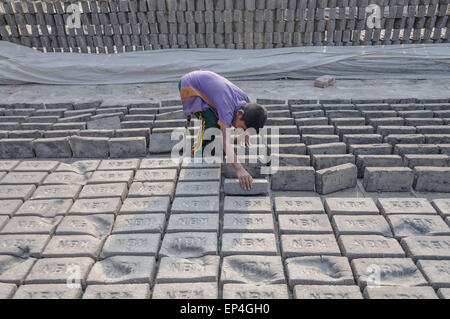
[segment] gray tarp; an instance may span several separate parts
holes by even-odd
[[[202,49],[176,49],[134,52],[114,54],[45,53],[4,41],[0,41],[0,84],[38,83],[44,84],[121,84],[175,81],[187,72],[198,69],[206,69],[214,71],[233,80],[270,79],[288,78],[301,79],[310,79],[325,74],[333,75],[339,78],[366,79],[381,78],[423,79],[434,78],[450,78],[450,44],[419,44],[411,45],[323,47],[302,47],[256,50]]]

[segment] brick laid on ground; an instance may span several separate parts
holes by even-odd
[[[88,235],[56,235],[51,238],[42,255],[44,257],[90,257],[96,259],[100,252],[103,242],[99,239],[95,237]]]
[[[275,211],[277,215],[282,214],[319,214],[325,212],[324,207],[320,198],[321,197],[293,197],[277,196],[274,201],[275,207]]]
[[[156,264],[154,257],[136,256],[114,256],[101,260],[94,264],[87,278],[87,285],[104,284],[126,284],[149,283],[153,282],[154,275]]]
[[[116,284],[112,285],[89,285],[83,295],[83,299],[148,299],[150,296],[150,288],[148,284]]]
[[[224,203],[224,213],[271,213],[272,211],[271,206],[271,202],[270,197],[263,197],[259,196],[255,197],[235,196],[225,196]]]
[[[114,215],[111,214],[99,215],[81,216],[65,216],[58,226],[56,230],[56,235],[88,235],[93,236],[100,239],[104,238],[110,234],[114,220]]]
[[[287,257],[305,256],[322,255],[340,256],[341,254],[334,235],[330,234],[323,234],[317,235],[303,234],[297,235],[281,235],[281,244],[282,256],[286,258]]]
[[[274,232],[274,223],[272,215],[268,214],[232,214],[228,213],[224,215],[223,228],[223,232],[239,232],[266,233],[270,233]]]
[[[361,288],[376,286],[424,286],[428,283],[414,263],[412,259],[408,258],[362,258],[352,260],[351,264],[358,284]]]
[[[450,235],[450,229],[449,227],[440,216],[436,215],[388,215],[387,218],[392,228],[395,237],[399,238],[411,236],[430,235]]]
[[[377,235],[340,235],[338,242],[343,254],[350,259],[359,258],[374,258],[379,257],[386,258],[391,257],[393,258],[406,256],[400,245],[395,239]]]
[[[394,153],[397,154],[401,155],[410,154],[439,154],[439,148],[437,145],[423,144],[396,144],[394,149]]]
[[[380,209],[381,213],[386,215],[393,214],[403,214],[434,215],[437,213],[427,199],[423,198],[378,198],[378,206]]]
[[[137,214],[133,215],[123,215],[117,216],[113,229],[111,233],[116,234],[149,233],[160,233],[163,231],[165,222],[165,214]]]
[[[108,184],[93,184],[84,186],[80,194],[79,198],[86,199],[111,198],[115,198],[116,197],[124,200],[127,193],[127,183],[110,183]]]
[[[1,197],[1,186],[0,188],[0,207],[3,207],[0,211],[0,216],[13,216],[18,209],[22,204],[22,200],[17,199],[7,200],[3,200]]]
[[[33,257],[40,257],[42,252],[49,241],[50,237],[46,235],[0,235],[0,254],[13,255],[13,256],[24,257],[30,256]]]
[[[0,215],[0,232],[3,229],[8,222],[9,220],[9,216],[5,215]]]
[[[282,284],[287,283],[284,274],[282,259],[278,256],[265,256],[243,255],[238,255],[234,256],[230,256],[224,257],[222,267],[220,284],[236,283],[259,284]]]
[[[290,287],[297,285],[352,285],[355,283],[350,265],[346,257],[329,256],[308,256],[306,257],[286,258],[286,269]]]
[[[109,147],[109,153],[112,158],[123,158],[132,156],[135,157],[140,157],[145,156],[147,152],[146,139],[145,137],[123,137],[121,138],[113,138],[109,139],[108,143]]]
[[[79,276],[78,279],[81,285],[85,286],[86,282],[86,279],[91,268],[94,263],[93,259],[86,257],[79,257],[77,258],[44,258],[37,260],[26,279],[24,284],[58,284],[67,283],[69,275],[76,272]]]
[[[169,157],[166,158],[160,157],[156,158],[152,158],[142,159],[140,166],[140,169],[165,169],[174,168],[179,169],[180,165],[180,160],[178,159],[173,159]]]
[[[260,233],[223,233],[222,239],[221,256],[236,255],[241,254],[248,255],[252,254],[257,255],[276,255],[278,251],[276,244],[276,240],[274,234]]]
[[[364,177],[364,172],[366,167],[399,167],[404,166],[402,158],[398,155],[358,155],[357,157],[356,164],[358,168],[358,177]]]
[[[281,152],[277,153],[275,151],[274,147],[272,146],[270,150],[271,152],[271,156],[272,160],[276,155],[278,158],[278,164],[281,166],[310,166],[310,156],[301,154],[286,154]]]
[[[299,299],[363,299],[361,292],[358,286],[354,285],[350,286],[314,285],[298,285],[294,287],[294,298]]]
[[[199,196],[197,197],[176,197],[173,202],[171,210],[171,213],[176,214],[181,214],[194,212],[205,213],[219,213],[219,198],[216,196]]]
[[[223,287],[223,298],[226,299],[288,299],[288,292],[287,285],[282,284],[266,285],[244,284],[225,284]]]
[[[311,167],[288,166],[286,167],[278,167],[276,172],[272,173],[271,181],[272,180],[271,186],[272,190],[286,190],[309,191],[314,191],[314,169]]]
[[[418,268],[421,270],[424,276],[434,289],[445,288],[450,288],[450,261],[446,260],[419,260],[417,263]]]
[[[332,221],[332,223],[335,230],[337,236],[344,235],[379,235],[387,237],[392,237],[392,233],[388,223],[383,216],[364,216],[366,215],[358,216],[350,216],[340,215],[338,216],[334,215]]]
[[[217,233],[219,228],[219,216],[215,214],[208,214],[195,213],[191,214],[172,214],[169,220],[167,230],[168,233],[177,232],[198,232],[200,231],[213,232]]]
[[[43,181],[43,185],[68,185],[72,184],[83,185],[87,184],[89,177],[90,179],[91,173],[81,174],[79,174],[71,172],[55,172],[48,175],[48,177]]]
[[[156,284],[153,291],[152,298],[153,299],[218,299],[218,288],[216,283],[174,283],[172,284]]]
[[[170,202],[170,197],[166,196],[153,196],[155,197],[143,198],[127,198],[120,209],[120,215],[133,214],[139,214],[162,213],[167,215],[168,213]]]
[[[21,161],[9,160],[0,160],[0,171],[7,172],[8,172],[14,169],[20,162]]]
[[[366,287],[363,292],[363,297],[370,299],[438,299],[432,287],[400,287]]]
[[[61,200],[63,199],[74,200],[79,196],[82,186],[74,184],[72,185],[43,185],[38,187],[34,193],[31,199],[34,200],[41,200],[45,199],[50,200],[50,199]]]
[[[44,172],[9,172],[5,177],[1,179],[0,184],[3,185],[20,185],[33,184],[33,185],[37,186],[41,185],[44,180],[48,175],[48,173]]]
[[[20,257],[4,255],[0,255],[0,282],[5,283],[13,283],[18,285],[23,284],[24,280],[33,266],[37,259],[33,258],[24,256],[25,257]]]
[[[334,154],[324,155],[321,154],[317,155],[312,155],[312,164],[316,170],[319,170],[331,167],[349,163],[355,164],[355,156],[350,154]]]
[[[141,234],[118,234],[110,235],[105,242],[101,253],[101,257],[104,258],[114,256],[155,256],[157,252],[159,246],[160,238],[160,234],[151,233],[147,233]]]
[[[15,292],[16,292],[17,286],[14,284],[0,283],[0,299],[8,299],[12,298]]]
[[[35,155],[33,149],[32,143],[33,139],[31,138],[25,138],[21,139],[4,139],[0,140],[0,158],[33,158]]]
[[[179,182],[176,187],[175,194],[176,197],[187,196],[215,196],[219,195],[220,187],[220,181],[213,181],[211,182]]]
[[[450,156],[443,154],[405,154],[404,159],[405,165],[412,168],[419,166],[424,166],[441,167],[449,166],[450,160]]]
[[[349,188],[355,187],[357,182],[357,167],[353,164],[344,164],[316,171],[316,191],[320,194],[327,194],[344,189]]]
[[[1,215],[0,217],[0,226],[1,234],[44,234],[48,235],[53,234],[57,226],[63,217],[60,216],[56,217],[44,218],[35,216],[13,217],[2,229],[1,222]]]
[[[407,237],[402,239],[401,243],[407,253],[408,257],[410,257],[416,260],[419,259],[427,259],[446,260],[450,259],[450,236],[414,236],[412,237]]]
[[[163,257],[161,259],[158,272],[156,278],[156,283],[180,283],[187,282],[191,283],[198,282],[217,282],[219,277],[219,272],[220,256],[211,256],[209,255],[198,258]]]
[[[63,284],[37,284],[23,285],[19,287],[15,294],[13,298],[16,299],[79,299],[82,294],[82,287],[76,288],[70,287],[65,283]]]
[[[440,167],[420,166],[416,166],[414,169],[415,176],[414,183],[414,188],[416,191],[433,192],[450,192],[450,167]]]
[[[105,214],[109,214],[116,215],[121,205],[121,198],[97,198],[95,199],[80,199],[76,200],[70,209],[69,214],[72,215],[84,215]]]
[[[349,153],[356,155],[388,155],[392,153],[392,145],[385,143],[380,143],[378,144],[353,144],[349,145]]]
[[[53,200],[34,200],[25,202],[17,211],[14,216],[35,216],[51,218],[58,216],[66,215],[70,208],[72,204],[72,200],[68,199],[57,199]]]
[[[126,183],[128,187],[129,186],[133,179],[134,173],[132,170],[120,170],[116,171],[96,171],[93,173],[88,181],[89,184],[96,184],[117,183]]]
[[[440,297],[438,298],[445,299],[450,299],[450,288],[440,288],[439,290],[438,288],[437,295]]]
[[[279,230],[281,234],[332,234],[333,230],[327,216],[323,214],[316,214],[294,215],[284,214],[278,216]]]
[[[135,171],[138,169],[140,161],[139,159],[126,159],[120,160],[114,159],[116,160],[110,159],[112,160],[102,160],[98,166],[97,170],[104,171],[116,171],[131,170]]]
[[[450,216],[450,199],[434,199],[432,202],[433,207],[434,207],[439,214],[444,217],[449,216]]]
[[[162,169],[160,170],[138,170],[135,175],[134,180],[136,182],[175,182],[177,177],[177,170],[175,169]]]
[[[107,158],[109,154],[108,138],[104,138],[82,137],[72,136],[70,140],[71,148],[72,148],[73,156],[79,158]]]
[[[180,172],[179,180],[182,181],[213,181],[220,180],[220,173],[221,173],[220,169],[212,168],[214,169],[182,169]]]
[[[23,161],[18,165],[14,168],[14,171],[19,172],[45,172],[49,173],[54,171],[58,168],[59,164],[59,161],[39,161],[25,160],[27,161]]]
[[[59,138],[40,138],[33,141],[32,144],[37,157],[44,158],[63,158],[72,157],[72,151],[70,146],[68,137],[61,137]]]
[[[135,182],[131,184],[128,196],[131,197],[140,197],[165,196],[169,196],[171,199],[173,196],[175,183],[171,182]]]
[[[346,151],[347,147],[345,143],[339,142],[335,142],[337,143],[331,143],[321,144],[311,145],[307,146],[307,154],[311,155],[320,154],[346,154]]]
[[[168,257],[173,256],[189,258],[205,256],[206,255],[217,255],[218,246],[217,245],[217,234],[205,232],[181,232],[179,233],[169,233],[165,234],[159,254],[162,257]]]
[[[378,215],[379,211],[373,200],[370,198],[346,198],[330,197],[325,199],[325,207],[327,214],[331,216],[334,215]]]
[[[366,191],[371,192],[406,192],[410,190],[412,186],[414,178],[414,172],[410,168],[402,167],[366,167],[364,173],[364,177],[363,184]]]
[[[252,184],[252,188],[250,190],[246,190],[241,187],[239,180],[235,179],[224,179],[223,190],[225,195],[267,195],[269,191],[269,182],[265,179],[254,179]]]
[[[71,172],[79,174],[84,174],[88,172],[92,172],[96,170],[100,163],[100,160],[82,160],[80,161],[76,161],[69,163],[60,163],[60,165],[56,168],[55,172]]]

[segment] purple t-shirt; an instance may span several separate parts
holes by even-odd
[[[243,105],[250,102],[249,98],[242,90],[225,78],[213,72],[209,71],[200,70],[188,73],[181,78],[181,87],[180,94],[182,99],[183,109],[186,116],[211,108],[215,111],[219,119],[218,124],[222,127],[231,127],[233,121],[236,113]]]

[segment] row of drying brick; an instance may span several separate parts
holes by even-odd
[[[273,10],[277,11],[284,10],[303,10],[307,8],[314,9],[323,9],[327,8],[327,1],[308,2],[300,3],[293,1],[259,0],[247,0],[243,1],[235,0],[203,0],[197,1],[191,0],[187,1],[165,0],[152,1],[146,0],[121,0],[108,3],[101,1],[81,1],[81,7],[86,14],[133,13],[151,12],[154,16],[155,12],[162,13],[181,11],[185,12],[206,11],[235,10],[258,11]],[[56,14],[60,15],[66,13],[66,9],[71,1],[63,1],[59,3],[52,3],[47,6],[43,6],[41,2],[34,4],[30,1],[23,2],[5,3],[3,7],[5,13],[10,14],[36,13],[45,14]],[[335,3],[336,8],[348,6],[355,12],[357,7],[366,7],[369,3],[369,1],[350,2],[340,0]],[[422,2],[420,12],[417,16],[422,17],[426,16],[425,5],[436,5],[440,2],[437,0],[428,1]],[[398,5],[389,11],[388,17],[393,18],[397,17],[405,5]]]
[[[15,283],[5,284],[0,283],[0,298],[24,298],[28,299],[65,298],[90,298],[107,299],[124,298],[157,299],[161,298],[168,299],[184,298],[195,299],[250,299],[286,299],[292,296],[299,299],[352,299],[377,298],[396,299],[400,298],[423,299],[449,298],[448,276],[445,272],[449,265],[448,261],[419,260],[416,264],[409,258],[364,258],[348,261],[345,257],[319,256],[287,258],[284,263],[279,257],[242,255],[225,257],[221,260],[216,256],[190,259],[163,257],[159,266],[153,257],[122,256],[112,257],[96,263],[91,258],[47,258],[28,262],[27,267],[29,273],[18,290]],[[70,287],[65,283],[64,270],[71,270],[74,266],[80,269],[81,285]],[[368,273],[370,267],[380,269],[381,282],[379,286]],[[11,256],[4,258],[13,264]],[[129,269],[125,275],[123,268]]]
[[[429,236],[407,236],[400,240],[402,245],[395,239],[378,235],[339,235],[337,241],[333,234],[280,234],[281,247],[279,252],[274,234],[266,233],[224,233],[221,237],[220,246],[216,232],[189,232],[166,233],[162,239],[160,233],[145,233],[115,234],[100,238],[90,235],[85,235],[82,229],[73,230],[74,226],[67,234],[57,234],[52,237],[48,235],[18,235],[4,234],[0,235],[2,255],[10,255],[24,258],[43,258],[41,263],[45,263],[50,258],[86,257],[108,263],[108,258],[118,256],[149,256],[187,258],[196,258],[219,254],[223,257],[237,255],[254,255],[275,256],[280,255],[288,261],[290,257],[318,256],[314,264],[326,256],[344,256],[348,258],[335,258],[345,260],[353,260],[361,258],[401,258],[400,263],[404,262],[411,263],[411,260],[402,259],[407,256],[415,260],[429,259],[449,260],[448,236],[443,235]],[[68,225],[74,225],[69,220],[76,221],[75,217],[66,219]],[[29,252],[25,255],[21,249],[25,244]],[[340,279],[335,278],[337,284],[345,284]],[[96,218],[93,217],[86,220],[87,224]],[[97,215],[97,223],[101,222],[101,216]],[[313,283],[314,279],[309,277],[309,283]],[[14,272],[17,277],[20,272]],[[404,222],[408,223],[406,216]],[[13,278],[9,279],[14,282]]]
[[[276,271],[283,263],[275,243],[274,234],[252,233],[223,233],[220,255],[216,234],[204,232],[165,234],[162,240],[160,234],[143,233],[139,234],[111,235],[102,241],[91,236],[79,235],[56,235],[51,238],[45,235],[23,235],[19,237],[12,235],[1,235],[3,260],[11,264],[21,264],[12,272],[6,267],[2,269],[2,281],[29,284],[62,283],[67,282],[67,275],[57,269],[53,271],[55,263],[61,266],[73,261],[82,271],[82,285],[97,284],[126,283],[131,280],[162,283],[175,282],[218,282],[222,285],[231,280],[247,283],[271,284],[287,282],[284,273]],[[380,268],[380,275],[388,273],[394,268],[398,276],[381,276],[379,285],[421,286],[430,284],[435,288],[448,287],[449,283],[444,271],[437,270],[448,267],[449,252],[448,241],[449,236],[414,236],[401,239],[401,246],[396,239],[375,235],[340,235],[338,240],[332,235],[281,235],[281,256],[284,260],[287,280],[291,287],[300,284],[310,284],[355,285],[355,280],[350,269],[349,259],[352,263],[357,283],[362,288],[372,284],[370,276],[362,276],[370,265]],[[271,264],[272,271],[253,275],[246,272],[246,268],[234,267],[240,261],[250,260],[262,265],[253,264],[254,267],[264,266],[262,261]],[[8,250],[12,245],[25,242],[29,243],[30,255],[16,257],[17,250]],[[145,261],[143,266],[150,266],[155,263],[154,256],[160,260],[158,271],[155,275],[155,267],[144,267],[147,271],[136,266],[129,270],[124,266],[130,261],[138,264]],[[188,272],[172,265],[178,263],[200,266]],[[226,273],[219,277],[218,267],[222,259]],[[420,267],[424,267],[425,279],[414,263]],[[334,276],[330,276],[329,271],[337,269]],[[311,272],[311,268],[316,270],[308,276],[305,272]]]
[[[216,200],[212,197],[188,197],[178,192],[171,208],[169,197],[134,198],[129,196],[122,205],[118,198],[112,199],[101,198],[93,199],[63,199],[30,200],[23,203],[19,200],[1,200],[4,207],[0,215],[0,235],[30,235],[34,234],[59,235],[89,235],[100,239],[117,234],[202,232],[215,233],[264,233],[308,235],[333,234],[337,237],[343,235],[375,235],[399,239],[414,236],[450,236],[449,219],[449,199],[437,199],[432,201],[433,207],[425,198],[381,198],[376,203],[370,198],[324,198],[324,205],[319,197],[293,197],[275,196],[272,210],[270,198],[262,196],[225,196],[223,214],[219,215],[219,208],[190,210],[185,208],[196,204],[182,204],[187,201],[203,203],[207,200]],[[246,211],[237,209],[245,204],[250,207]],[[300,202],[306,205],[296,209]],[[154,203],[157,207],[148,207]]]
[[[449,98],[428,98],[424,99],[410,98],[367,99],[291,99],[287,100],[257,98],[255,102],[269,107],[273,105],[280,106],[287,106],[292,109],[301,107],[308,108],[329,110],[335,108],[333,105],[339,105],[339,107],[344,109],[353,108],[360,110],[407,110],[411,108],[415,110],[427,109],[428,110],[448,110]],[[63,101],[23,102],[19,102],[14,98],[5,99],[0,104],[0,109],[10,110],[13,109],[31,109],[40,110],[44,109],[49,110],[54,109],[77,110],[81,110],[103,108],[114,108],[125,107],[129,109],[148,108],[161,108],[162,113],[167,107],[180,106],[180,99],[168,100],[163,100],[157,103],[147,99],[141,99],[129,98],[123,99],[119,98],[115,99],[97,100]]]
[[[404,164],[414,167],[414,171],[406,167],[392,167],[400,164],[401,159],[397,156],[359,156],[358,168],[354,165],[355,159],[353,155],[313,155],[313,165],[317,168],[324,167],[316,172],[310,166],[310,157],[306,155],[285,154],[278,157],[272,154],[270,165],[276,167],[281,163],[281,167],[272,174],[272,188],[276,190],[315,190],[321,193],[328,193],[356,186],[357,176],[364,177],[364,185],[367,191],[409,191],[414,182],[415,190],[442,191],[448,191],[448,155],[443,154],[431,155],[404,155]],[[119,154],[118,157],[145,156],[147,151],[145,138],[100,139],[72,137],[70,144],[67,138],[55,139],[39,140],[0,140],[0,153],[5,158],[35,156],[32,149],[27,153],[23,153],[24,145],[18,142],[29,143],[39,153],[41,147],[45,152],[43,158],[55,157],[55,149],[66,147],[68,154],[74,149],[78,151],[79,157],[98,157],[103,158],[113,154]],[[244,160],[244,164],[254,177],[261,176],[261,165],[258,161],[254,163]],[[332,145],[326,144],[316,145],[325,149],[329,154]],[[225,177],[233,177],[226,172],[231,171],[227,163],[225,171]],[[132,147],[143,150],[138,154]]]
[[[81,287],[69,289],[66,284],[32,284],[20,286],[18,290],[15,284],[0,284],[0,298],[5,299],[11,298],[18,299],[141,299],[254,299],[286,299],[291,296],[287,286],[283,284],[260,285],[254,284],[225,284],[221,290],[216,283],[206,282],[204,283],[181,283],[155,284],[153,291],[149,284],[132,284],[88,285],[84,291]],[[300,299],[360,299],[364,298],[369,299],[436,299],[450,299],[450,288],[440,288],[435,291],[430,287],[424,286],[405,287],[401,286],[366,287],[362,294],[359,288],[353,285],[296,285],[293,289],[293,298]]]
[[[155,107],[135,107],[131,108],[127,106],[119,106],[116,107],[81,108],[76,110],[68,110],[64,108],[60,109],[36,109],[32,108],[18,109],[0,109],[0,115],[3,122],[27,122],[31,123],[52,122],[62,121],[65,122],[72,120],[83,119],[91,117],[95,119],[95,116],[99,116],[107,114],[118,114],[124,119],[127,115],[130,119],[139,115],[146,115],[151,119],[165,119],[164,113],[180,113],[181,106]]]
[[[258,104],[265,105],[274,105],[287,104],[291,106],[294,105],[317,104],[323,104],[321,105],[330,104],[384,104],[412,104],[439,104],[443,103],[445,104],[450,103],[450,98],[425,98],[400,97],[396,98],[374,98],[370,99],[358,98],[342,98],[322,99],[318,98],[310,99],[284,99],[262,98],[257,98],[256,101]]]
[[[81,196],[88,198],[96,192],[124,198],[127,194],[132,197],[173,195],[175,191],[175,184],[177,179],[184,182],[218,182],[221,178],[221,168],[192,168],[181,170],[179,178],[176,169],[170,169],[157,171],[151,170],[137,170],[136,175],[133,170],[107,171],[97,171],[92,174],[79,175],[75,173],[56,172],[49,175],[45,172],[20,172],[1,173],[1,179],[0,184],[4,186],[2,190],[6,193],[10,191],[14,193],[20,191],[11,187],[26,184],[39,186],[37,191],[41,199],[48,198],[57,193],[73,198],[81,192]],[[255,180],[255,187],[249,191],[242,191],[238,183],[234,181],[234,191],[247,195],[262,192],[269,193],[269,187],[273,190],[296,191],[315,191],[321,194],[327,194],[357,186],[357,167],[353,164],[348,163],[319,170],[304,166],[285,166],[267,169],[270,174],[270,183],[265,179]],[[416,191],[449,192],[450,168],[446,167],[417,166],[413,170],[406,167],[365,167],[363,175],[363,187],[368,192],[409,192],[413,186]],[[218,207],[218,199],[214,200],[209,199],[204,203],[197,203],[200,208],[208,210],[212,207]],[[235,173],[230,164],[225,164],[223,171],[225,178],[236,178]],[[248,171],[254,176],[264,176],[260,169],[260,165],[249,164]],[[202,195],[217,195],[218,188],[210,188],[206,185],[207,190],[199,188],[197,184],[196,192],[206,192]],[[180,192],[184,192],[190,196],[196,195],[189,190],[192,185],[180,185],[177,189],[184,187]],[[22,197],[34,189],[22,189]],[[62,185],[60,190],[54,185]],[[81,185],[86,185],[82,192]]]

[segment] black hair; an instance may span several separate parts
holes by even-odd
[[[267,109],[264,107],[256,103],[247,103],[241,108],[244,112],[242,119],[245,123],[248,129],[249,128],[254,128],[259,134],[259,130],[264,127],[265,124],[267,119]]]

